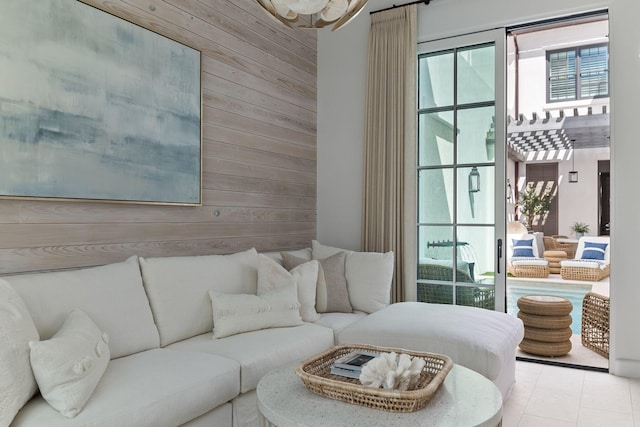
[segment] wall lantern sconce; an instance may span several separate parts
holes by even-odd
[[[506,201],[508,203],[515,203],[513,190],[509,179],[507,179],[507,187],[506,192],[507,190]]]
[[[571,139],[572,147],[572,170],[568,172],[569,183],[577,183],[578,181],[578,171],[575,170],[575,139]]]
[[[468,189],[469,193],[475,193],[480,192],[480,175],[477,167],[473,166],[471,170],[468,177]]]

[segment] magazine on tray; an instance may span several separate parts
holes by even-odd
[[[361,372],[360,370],[341,369],[334,366],[332,366],[330,371],[332,375],[342,376],[343,377],[355,379],[359,379]]]
[[[358,371],[358,375],[363,365],[364,366],[368,362],[373,359],[379,356],[380,354],[376,352],[360,351],[354,351],[344,356],[339,358],[334,362],[333,367],[345,370],[354,371]]]

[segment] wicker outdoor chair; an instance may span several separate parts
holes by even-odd
[[[575,256],[575,249],[576,249],[574,245],[570,243],[564,243],[556,241],[556,236],[548,237],[550,236],[544,236],[543,239],[545,250],[564,251],[567,255],[567,259],[573,259]]]
[[[610,264],[609,236],[603,236],[597,237],[591,236],[584,236],[579,239],[578,247],[576,251],[575,258],[571,260],[561,261],[561,275],[563,279],[568,280],[595,281],[599,281],[609,276],[610,272]],[[594,248],[588,248],[589,244],[595,244],[606,245],[605,250],[599,249],[604,252],[601,260],[591,258],[584,253],[594,251]]]
[[[584,296],[582,307],[582,314],[581,337],[582,345],[594,351],[603,356],[608,358],[609,354],[610,314],[610,302],[608,297],[591,292]]]
[[[491,310],[495,309],[495,291],[493,287],[485,286],[456,286],[456,304],[461,305],[490,309]],[[432,303],[449,304],[453,304],[453,296],[452,285],[431,283],[418,283],[417,289],[418,295],[418,301]],[[424,263],[418,266],[418,271],[417,278],[420,280],[427,280],[453,282],[453,270],[452,266]],[[461,268],[456,268],[456,283],[475,283],[469,272]]]
[[[526,234],[522,235],[516,234],[507,234],[507,248],[508,272],[516,277],[539,278],[544,278],[549,276],[549,262],[541,258],[537,257],[538,251],[536,239],[533,235]],[[532,256],[524,257],[514,256],[513,240],[531,240]]]

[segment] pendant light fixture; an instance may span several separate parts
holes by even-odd
[[[314,29],[323,28],[327,26],[333,25],[332,30],[336,30],[345,25],[349,22],[360,12],[367,2],[367,0],[257,0],[258,3],[269,13],[281,22],[290,27],[295,27]]]
[[[572,160],[572,170],[568,172],[570,173],[568,175],[569,179],[569,183],[577,183],[578,181],[578,171],[575,170],[575,139],[571,139],[572,147],[572,154],[571,152]]]

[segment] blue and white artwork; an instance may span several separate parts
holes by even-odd
[[[75,0],[3,0],[0,15],[0,196],[106,200],[198,205],[201,201],[201,117],[200,52]]]

